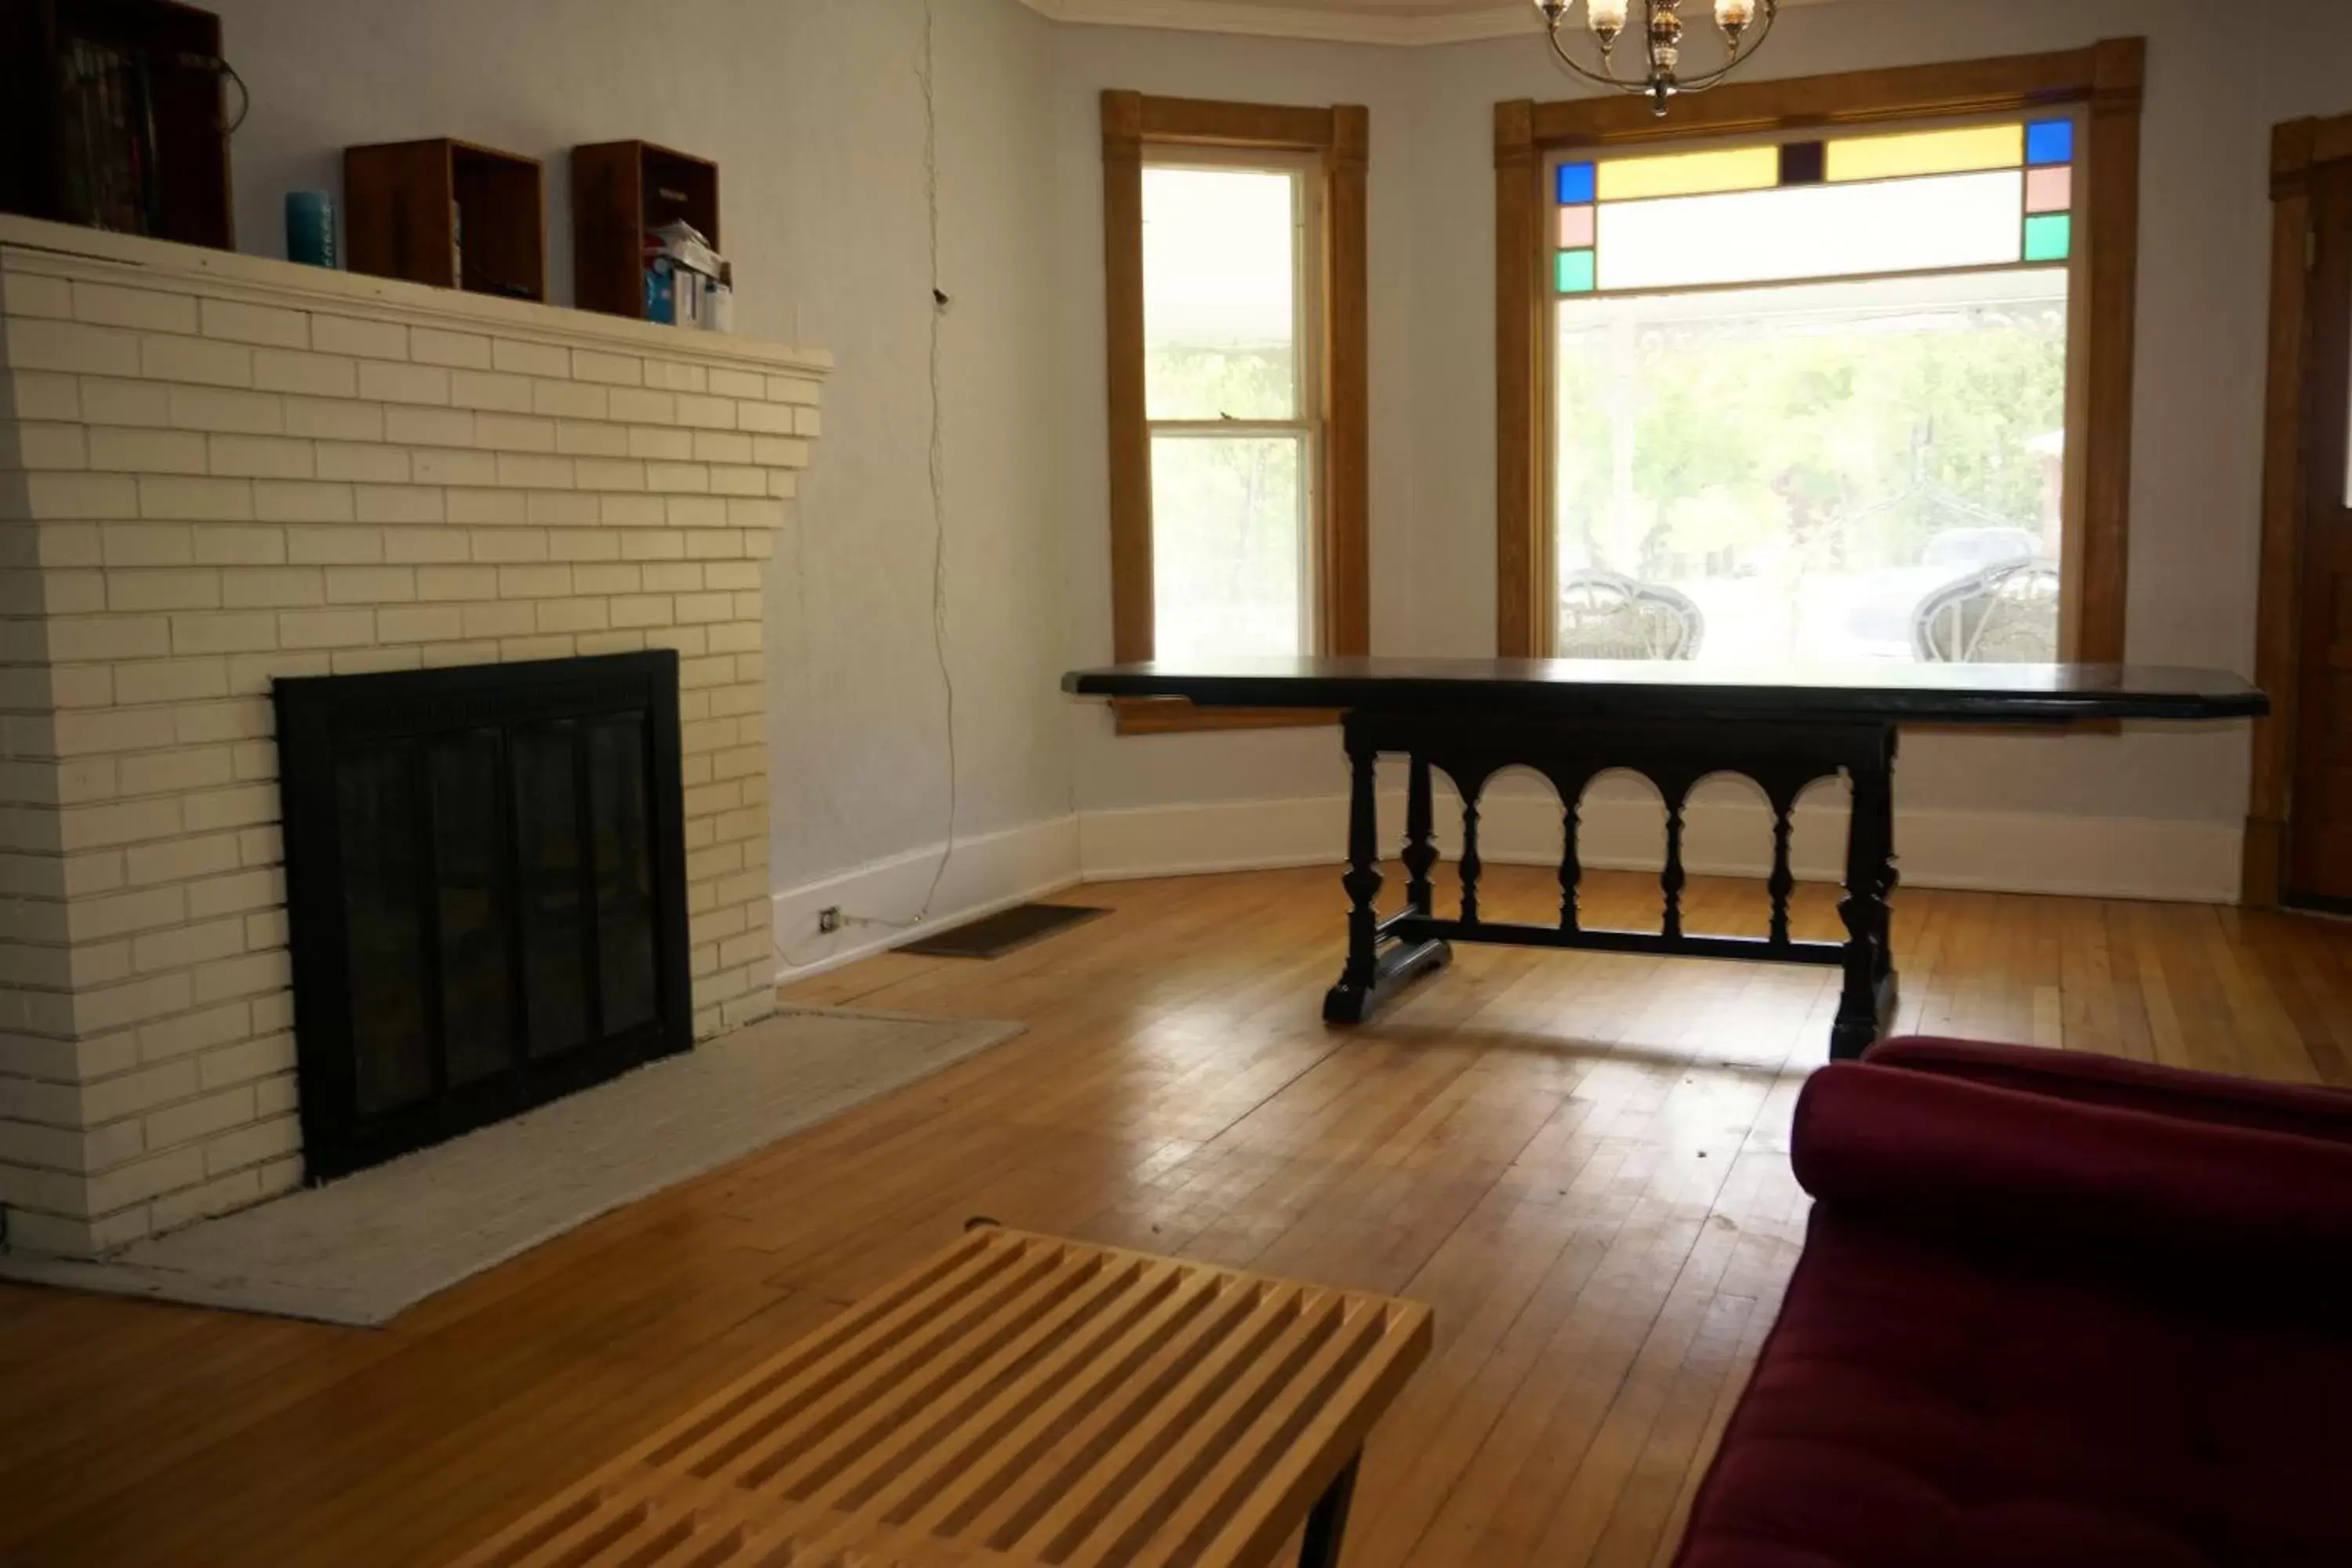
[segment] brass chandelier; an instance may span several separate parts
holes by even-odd
[[[1578,0],[1535,0],[1552,50],[1565,69],[1612,89],[1648,96],[1657,115],[1664,116],[1674,95],[1707,89],[1722,81],[1757,52],[1776,19],[1779,0],[1713,0],[1714,18],[1723,44],[1723,58],[1701,73],[1685,75],[1681,68],[1685,26],[1679,12],[1683,0],[1583,0],[1586,26],[1596,47],[1591,66],[1580,61],[1563,38],[1563,30]],[[1636,6],[1641,14],[1635,36],[1643,56],[1643,75],[1620,74],[1618,47]]]

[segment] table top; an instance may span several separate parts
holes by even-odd
[[[860,1563],[874,1568],[1101,1568],[1109,1563],[1260,1564],[1301,1524],[1430,1348],[1431,1312],[1418,1304],[983,1225],[737,1380],[659,1432],[461,1559],[461,1568],[685,1568],[731,1543],[730,1563]]]
[[[2211,669],[2097,664],[1865,664],[1745,668],[1664,661],[1297,657],[1141,663],[1069,672],[1063,689],[1083,696],[1188,699],[1202,706],[1357,709],[1507,714],[1519,717],[1732,718],[2009,723],[2096,719],[2210,721],[2262,716],[2270,710],[2265,695],[2235,675]]]

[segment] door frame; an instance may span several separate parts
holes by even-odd
[[[2252,724],[2250,804],[2242,847],[2242,902],[2249,907],[2276,908],[2284,893],[2300,679],[2300,602],[2297,589],[2307,497],[2305,390],[2311,363],[2309,291],[2315,238],[2311,200],[2312,172],[2322,166],[2352,161],[2352,115],[2287,121],[2273,129],[2271,167],[2273,225],[2262,524],[2255,680],[2272,701],[2271,715]]]

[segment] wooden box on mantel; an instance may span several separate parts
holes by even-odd
[[[719,172],[716,163],[641,140],[576,146],[571,153],[574,247],[575,304],[582,309],[635,318],[644,317],[644,234],[673,221],[682,220],[699,231],[715,249],[722,248],[718,196]]]
[[[538,160],[451,138],[348,148],[343,158],[348,264],[353,271],[476,292],[544,302],[546,294],[543,168]]]
[[[0,210],[226,250],[234,248],[223,30],[217,16],[174,0],[0,0]]]

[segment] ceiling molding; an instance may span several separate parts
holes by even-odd
[[[1443,15],[1393,16],[1216,0],[1022,0],[1033,9],[1057,21],[1075,24],[1152,28],[1402,47],[1421,47],[1516,36],[1535,36],[1539,30],[1531,7],[1521,2]]]
[[[1411,15],[1236,0],[1020,0],[1030,8],[1057,22],[1412,47],[1539,35],[1540,24],[1526,0],[1443,12]],[[1821,4],[1826,0],[1781,0],[1784,5]]]

